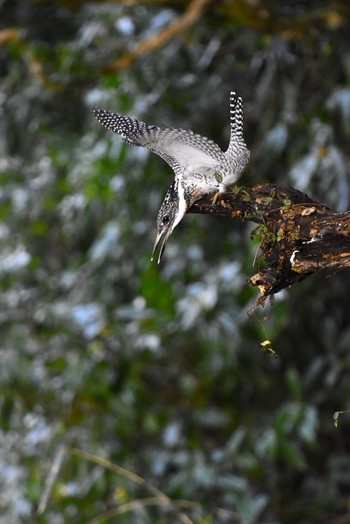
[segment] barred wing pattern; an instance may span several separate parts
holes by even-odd
[[[102,109],[92,109],[93,114],[103,126],[119,134],[125,142],[134,145],[145,147],[162,158],[172,167],[176,174],[180,173],[184,176],[193,172],[200,174],[220,169],[223,162],[226,162],[225,154],[215,142],[203,136],[196,134],[189,130],[162,128],[155,125],[149,125],[141,121]]]

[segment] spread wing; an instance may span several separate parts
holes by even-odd
[[[194,171],[198,173],[219,169],[225,154],[215,142],[207,138],[188,130],[163,128],[153,125],[149,125],[141,121],[102,109],[93,109],[92,111],[95,116],[103,126],[119,134],[126,143],[144,147],[163,158],[176,172],[181,171],[186,174],[187,171]]]

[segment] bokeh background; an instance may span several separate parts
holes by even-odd
[[[102,128],[89,111],[92,106],[108,108],[158,125],[189,128],[213,139],[226,148],[229,135],[228,91],[234,90],[244,98],[245,139],[251,151],[251,161],[240,182],[245,185],[268,182],[290,184],[340,212],[349,209],[350,159],[350,6],[348,0],[217,0],[210,2],[167,0],[97,2],[0,0],[0,523],[33,523],[244,523],[316,523],[341,524],[350,523],[350,415],[344,413],[335,428],[333,412],[350,409],[350,273],[346,271],[313,277],[280,294],[263,308],[253,308],[259,295],[245,281],[260,267],[259,246],[250,239],[252,228],[248,224],[212,216],[187,216],[171,237],[161,266],[150,262],[157,210],[173,176],[164,161],[141,149],[124,145],[118,136]],[[263,351],[263,341],[270,340],[272,349]]]

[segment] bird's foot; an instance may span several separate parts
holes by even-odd
[[[215,206],[218,198],[222,196],[224,193],[225,192],[220,190],[218,191],[217,191],[212,200],[212,206]]]

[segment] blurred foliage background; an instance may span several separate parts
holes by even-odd
[[[336,429],[332,413],[350,408],[350,274],[346,271],[310,279],[279,295],[263,309],[253,309],[258,296],[245,281],[259,266],[258,246],[250,240],[251,229],[245,224],[215,217],[188,215],[172,235],[160,268],[149,260],[155,236],[155,215],[173,176],[170,168],[160,159],[143,150],[123,145],[119,137],[103,129],[89,112],[92,106],[104,107],[164,126],[189,128],[210,137],[226,148],[229,135],[228,91],[235,90],[244,100],[246,141],[251,150],[251,162],[241,181],[246,185],[268,182],[292,185],[337,210],[349,209],[350,159],[350,6],[348,0],[219,0],[214,2],[169,0],[94,2],[1,0],[0,5],[0,433],[0,522],[7,523],[239,523],[350,523],[350,415],[343,414]],[[263,340],[270,339],[275,354],[261,349]]]

